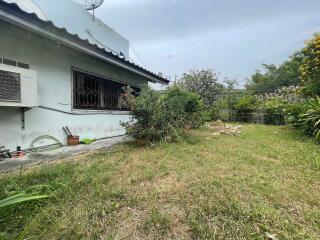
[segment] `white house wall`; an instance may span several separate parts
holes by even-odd
[[[68,126],[71,130],[73,134],[80,135],[81,138],[104,138],[124,134],[124,130],[120,125],[120,121],[126,121],[130,118],[127,113],[112,111],[99,112],[95,111],[72,110],[72,67],[104,76],[110,79],[117,81],[126,82],[132,85],[141,87],[148,82],[137,75],[122,70],[114,66],[72,50],[57,43],[11,25],[0,21],[0,57],[10,59],[29,64],[31,69],[37,71],[38,77],[38,103],[41,107],[33,108],[25,113],[25,129],[22,129],[22,113],[20,108],[6,107],[0,107],[0,145],[4,145],[14,151],[18,145],[25,149],[29,149],[32,141],[36,138],[42,135],[50,135],[56,138],[64,144],[66,143],[66,136],[62,129],[63,126]],[[42,142],[41,145],[50,144],[50,142]]]

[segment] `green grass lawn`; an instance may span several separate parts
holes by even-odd
[[[244,125],[241,136],[214,136],[211,129],[192,130],[191,136],[181,142],[172,144],[160,144],[153,148],[140,148],[129,144],[118,146],[112,150],[88,154],[52,165],[44,166],[25,172],[21,176],[14,174],[3,176],[0,180],[0,199],[16,191],[35,191],[54,195],[49,199],[26,203],[0,210],[0,231],[6,234],[8,239],[12,239],[21,234],[27,239],[266,239],[265,233],[276,234],[277,239],[319,239],[320,233],[320,147],[297,132],[283,127],[252,125]]]

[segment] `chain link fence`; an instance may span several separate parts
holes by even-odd
[[[238,122],[243,122],[257,124],[265,124],[280,125],[284,125],[286,124],[285,117],[283,114],[277,114],[273,113],[273,114],[265,112],[258,112],[244,111],[230,110],[226,109],[221,111],[221,117],[223,121]]]

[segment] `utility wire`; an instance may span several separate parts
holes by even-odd
[[[142,59],[134,48],[130,45],[129,46],[129,47],[133,52],[142,64],[145,68],[147,68],[146,65]]]

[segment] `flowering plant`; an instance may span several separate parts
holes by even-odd
[[[136,103],[136,96],[134,95],[134,91],[130,86],[126,86],[122,88],[122,92],[120,96],[119,101],[120,108],[124,109],[133,110],[134,110]]]
[[[284,124],[286,121],[290,124],[295,126],[300,125],[299,120],[299,115],[304,111],[306,99],[300,94],[301,88],[297,86],[290,86],[288,87],[282,87],[278,89],[274,92],[258,96],[260,108],[263,111],[271,115],[270,123]]]

